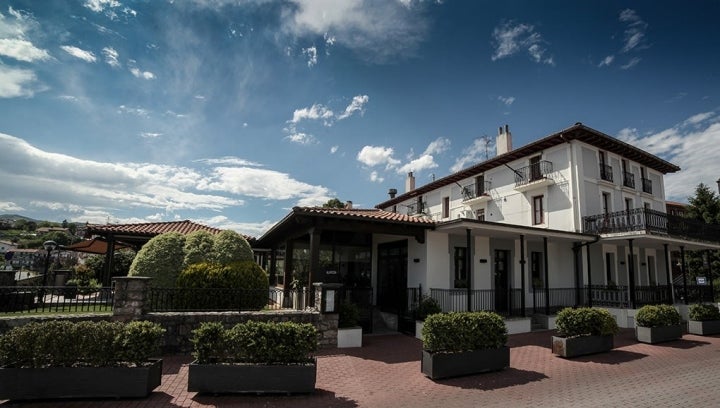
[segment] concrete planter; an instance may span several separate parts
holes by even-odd
[[[605,352],[612,350],[614,346],[614,335],[599,336],[588,336],[572,337],[568,338],[564,337],[552,336],[552,352],[560,357],[569,358]]]
[[[640,342],[652,344],[671,341],[681,339],[683,334],[682,325],[676,325],[677,326],[649,327],[636,326],[636,339]]]
[[[498,349],[477,350],[464,352],[448,353],[431,353],[425,350],[422,351],[421,372],[428,377],[434,380],[436,379],[461,376],[493,371],[498,371],[509,367],[510,359],[510,349],[505,346]]]
[[[132,398],[145,397],[161,384],[162,370],[162,360],[153,360],[153,364],[145,367],[71,367],[27,368],[0,368],[0,399],[19,400],[34,399],[87,398]]]
[[[532,322],[530,316],[525,318],[513,318],[504,320],[507,330],[508,334],[528,333],[532,331]]]
[[[688,323],[688,333],[697,335],[701,335],[705,336],[710,335],[720,334],[720,320],[699,321],[689,320]]]
[[[337,348],[343,348],[362,347],[362,327],[356,326],[357,327],[343,328],[338,328]]]
[[[225,364],[204,364],[190,363],[188,374],[188,391],[203,393],[310,393],[314,391],[316,382],[317,368],[316,362],[308,364],[285,365]]]

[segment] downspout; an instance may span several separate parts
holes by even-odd
[[[590,249],[590,245],[596,243],[600,240],[600,236],[595,234],[595,237],[592,241],[576,244],[573,246],[573,250],[579,249],[584,246],[586,247],[587,261],[588,276],[587,283],[587,299],[588,307],[592,307],[592,288],[591,290],[592,283],[591,272]],[[579,279],[576,279],[576,286],[579,290]],[[579,278],[579,273],[576,274],[576,278]],[[577,262],[576,265],[577,268]]]
[[[674,291],[673,289],[674,285],[671,279],[671,271],[670,273],[671,265],[671,261],[668,247],[668,243],[663,244],[664,248],[665,264],[666,279],[666,283],[668,287],[669,295],[668,293],[668,298],[671,302],[671,304],[675,304],[674,295]]]
[[[684,246],[680,246],[681,252],[681,269],[683,281],[683,302],[686,306],[688,303],[688,298],[687,294],[688,292],[687,283],[686,268],[685,257],[685,253]]]
[[[467,281],[467,310],[468,312],[472,311],[472,268],[472,261],[471,246],[472,242],[471,235],[471,229],[467,228],[466,231],[466,248],[467,246],[466,255]]]
[[[521,279],[521,316],[524,317],[526,316],[525,293],[526,287],[525,264],[526,264],[525,253],[525,244],[524,235],[520,235],[520,257]]]
[[[550,316],[550,299],[549,285],[548,250],[548,240],[546,236],[543,239],[544,264],[545,293],[545,314]]]

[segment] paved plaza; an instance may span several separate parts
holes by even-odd
[[[358,407],[595,407],[720,407],[720,336],[703,337],[686,334],[682,340],[656,345],[636,343],[632,330],[624,329],[615,339],[616,348],[612,352],[567,360],[554,356],[549,349],[551,330],[510,336],[511,366],[505,371],[444,380],[433,381],[420,374],[421,342],[413,337],[397,334],[365,336],[363,348],[322,350],[318,354],[318,374],[316,392],[311,395],[282,396],[234,395],[199,395],[187,391],[187,365],[191,360],[190,356],[165,356],[162,384],[149,398],[133,400],[93,400],[51,401],[18,403],[4,402],[0,406],[45,407]]]

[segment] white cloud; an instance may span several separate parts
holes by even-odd
[[[536,32],[533,25],[519,23],[518,25],[511,21],[500,24],[494,29],[492,35],[495,51],[491,58],[494,61],[511,56],[519,52],[526,51],[534,62],[555,65],[553,56],[546,56],[546,49],[541,45],[545,42],[540,33]]]
[[[515,100],[515,97],[511,96],[507,97],[502,96],[498,96],[498,100],[507,106],[509,106],[513,104]]]
[[[619,18],[620,21],[627,24],[627,26],[624,32],[624,44],[620,52],[628,52],[642,45],[643,45],[646,30],[648,26],[637,14],[634,10],[626,9],[620,13]]]
[[[221,229],[233,230],[240,233],[254,237],[260,237],[267,231],[276,224],[276,222],[267,220],[256,223],[247,223],[237,222],[230,219],[223,215],[219,215],[213,217],[196,219],[199,223]]]
[[[312,67],[316,65],[317,63],[317,50],[315,46],[311,46],[313,47],[303,48],[302,51],[303,55],[304,55],[308,58],[307,63],[308,67]]]
[[[149,71],[142,71],[136,67],[132,67],[131,69],[130,67],[130,71],[135,78],[139,78],[147,80],[155,79],[155,74]]]
[[[324,106],[320,104],[313,104],[310,108],[306,108],[298,109],[294,111],[292,120],[289,122],[293,123],[297,123],[303,120],[312,120],[323,119],[325,123],[329,126],[334,115],[333,111]]]
[[[665,190],[667,199],[675,201],[687,202],[687,198],[693,195],[698,184],[703,183],[709,186],[714,186],[720,172],[720,163],[717,159],[720,155],[720,116],[718,111],[713,111],[696,114],[670,128],[659,131],[642,134],[635,128],[623,128],[618,134],[617,138],[661,157],[679,166],[683,170],[665,176]]]
[[[12,202],[10,202],[0,201],[0,212],[15,212],[22,211],[26,210],[23,207],[19,206]]]
[[[337,120],[342,120],[351,116],[356,112],[358,112],[362,115],[364,111],[363,108],[365,104],[369,101],[369,97],[366,95],[356,95],[353,99],[349,105],[348,105],[343,113],[338,116]]]
[[[380,165],[385,165],[387,169],[394,167],[401,162],[393,157],[394,152],[393,148],[390,148],[382,146],[364,146],[358,154],[356,159],[366,166],[372,167]]]
[[[420,171],[438,167],[437,163],[434,160],[434,156],[425,154],[417,158],[412,160],[404,165],[399,167],[396,169],[397,173],[404,174],[410,172],[420,172]]]
[[[36,84],[37,80],[36,74],[32,70],[12,68],[0,65],[0,98],[31,97],[38,91],[43,90],[38,88]]]
[[[141,132],[140,135],[143,138],[149,139],[153,139],[159,137],[163,135],[163,133],[147,132]]]
[[[439,154],[449,149],[451,142],[449,139],[440,137],[430,143],[422,155],[428,155]]]
[[[598,65],[598,67],[608,66],[611,65],[614,60],[614,55],[608,55],[610,56],[606,56]]]
[[[215,158],[201,159],[195,160],[195,162],[207,164],[212,165],[220,165],[243,166],[262,167],[262,164],[237,157],[229,156],[219,158]]]
[[[495,140],[486,136],[475,139],[471,145],[463,149],[462,155],[456,159],[455,163],[450,167],[451,172],[456,172],[490,158],[495,152]]]
[[[107,64],[115,68],[117,68],[121,66],[120,62],[118,60],[119,54],[114,48],[110,47],[104,47],[102,50],[103,55],[105,56],[105,60]]]
[[[641,60],[641,58],[637,57],[633,57],[629,62],[621,66],[621,69],[626,70],[634,67],[639,64],[639,63]]]
[[[311,135],[300,132],[296,133],[284,137],[294,143],[305,145],[310,144],[317,143],[317,140]]]
[[[16,59],[17,60],[27,62],[32,62],[42,60],[46,60],[50,58],[50,54],[45,50],[37,48],[29,41],[21,39],[0,39],[0,55]]]
[[[448,149],[450,145],[450,140],[445,138],[437,138],[427,146],[422,155],[414,159],[412,153],[407,156],[408,162],[402,165],[400,160],[394,158],[394,149],[389,147],[379,146],[364,146],[357,156],[357,160],[367,167],[385,166],[385,170],[393,170],[400,174],[406,173],[412,171],[417,172],[438,167],[435,161],[434,155],[440,154]],[[382,179],[379,175],[376,170],[372,170],[370,177],[372,182]]]
[[[106,15],[110,19],[114,20],[118,18],[117,10],[121,12],[126,16],[130,15],[134,17],[134,16],[138,15],[136,11],[128,7],[123,7],[119,1],[115,0],[86,0],[83,5],[94,12],[98,13],[102,13]]]
[[[382,183],[384,180],[384,178],[380,176],[379,175],[377,171],[372,171],[370,174],[370,181],[378,183]]]
[[[339,147],[340,146],[335,145],[330,148],[330,152],[331,154],[335,154],[338,151]]]
[[[118,106],[118,113],[127,114],[131,114],[143,117],[148,117],[150,112],[146,109],[140,108],[134,108],[123,105]]]
[[[95,63],[96,59],[95,55],[90,51],[84,50],[74,46],[63,45],[60,48],[70,55],[74,57],[90,63]]]

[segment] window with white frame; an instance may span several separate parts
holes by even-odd
[[[538,196],[533,196],[532,201],[533,225],[537,225],[545,223],[544,222],[543,194]]]

